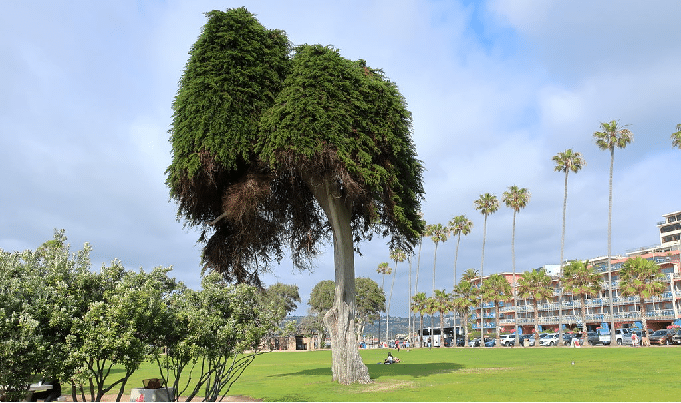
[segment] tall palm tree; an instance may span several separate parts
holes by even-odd
[[[620,271],[620,288],[622,296],[639,296],[643,329],[647,329],[647,323],[645,305],[645,300],[662,294],[666,287],[666,279],[665,275],[661,273],[660,267],[654,262],[638,256],[636,258],[627,260]]]
[[[383,262],[378,265],[377,272],[378,273],[382,275],[382,279],[381,290],[382,288],[384,295],[385,293],[384,283],[385,279],[385,275],[390,275],[392,271],[392,270],[387,262]],[[378,340],[380,346],[380,336],[381,332],[380,330],[381,322],[380,313],[379,313]],[[387,342],[387,337],[386,340]]]
[[[419,212],[419,219],[423,226],[421,226],[424,230],[420,235],[418,240],[419,246],[418,252],[417,265],[415,277],[415,281],[414,296],[418,291],[418,285],[420,266],[420,259],[422,247],[423,239],[425,235],[425,229],[427,226],[425,220],[423,220],[423,213]]]
[[[609,150],[611,158],[610,164],[609,185],[609,201],[608,224],[608,254],[607,259],[608,271],[609,293],[610,324],[611,334],[613,337],[615,329],[614,324],[612,286],[611,259],[611,233],[612,211],[612,191],[614,159],[614,154],[615,148],[625,148],[633,139],[633,133],[625,127],[619,126],[617,121],[614,120],[608,123],[601,123],[601,127],[602,131],[595,132],[593,136],[600,150]],[[609,345],[614,346],[615,342]]]
[[[433,276],[433,285],[432,292],[434,293],[435,289],[436,269],[436,264],[438,244],[441,242],[446,242],[448,238],[449,232],[449,228],[439,223],[426,226],[426,236],[431,238],[435,245],[434,255]]]
[[[483,237],[482,251],[480,275],[480,284],[481,288],[484,275],[484,257],[486,237],[486,225],[488,216],[496,212],[500,206],[497,198],[495,195],[488,193],[484,193],[476,200],[474,202],[475,209],[481,212],[484,216]],[[483,314],[484,308],[481,294],[480,306],[481,332],[481,340],[484,340],[484,325]]]
[[[676,147],[681,149],[681,124],[677,124],[676,128],[677,130],[676,132],[672,133],[671,137],[672,141],[672,147]]]
[[[411,307],[411,311],[420,314],[419,343],[419,348],[423,348],[423,315],[427,309],[427,298],[425,292],[417,292],[412,298]]]
[[[562,217],[562,227],[561,244],[560,261],[559,281],[560,281],[564,258],[565,233],[566,223],[566,212],[568,187],[567,187],[569,171],[576,173],[582,169],[586,164],[586,163],[580,152],[575,152],[571,149],[569,149],[559,153],[552,158],[555,163],[554,171],[565,172],[564,187],[564,195]],[[559,283],[559,298],[558,302],[559,306],[559,335],[561,341],[562,339],[562,329],[563,325],[562,320],[562,284]]]
[[[478,289],[473,285],[471,281],[462,277],[462,279],[453,290],[454,299],[453,304],[454,308],[464,319],[464,347],[468,347],[469,340],[468,323],[468,319],[470,315],[470,309],[474,306],[477,299],[477,295]],[[476,278],[476,275],[471,278]]]
[[[528,205],[531,195],[527,188],[520,188],[515,185],[509,187],[507,191],[503,193],[502,201],[504,202],[507,207],[512,208],[514,212],[513,216],[512,237],[512,249],[513,291],[514,317],[514,323],[515,345],[519,344],[517,328],[517,314],[515,313],[517,310],[516,285],[517,281],[516,277],[515,252],[515,240],[516,220],[516,216],[519,211]]]
[[[473,222],[464,215],[459,215],[450,220],[448,224],[450,230],[453,236],[457,236],[457,243],[455,255],[454,268],[454,281],[453,285],[456,286],[457,280],[457,266],[459,247],[460,243],[461,235],[468,235],[471,231],[473,226]]]
[[[479,292],[482,286],[482,284],[478,281],[480,276],[478,270],[473,268],[469,268],[462,274],[461,281],[466,281],[470,283],[472,287],[473,287],[477,290],[475,295],[479,296]]]
[[[502,274],[493,274],[486,279],[483,286],[484,300],[494,302],[495,310],[496,336],[495,347],[501,347],[500,337],[499,312],[499,303],[502,301],[507,301],[513,298],[512,288],[510,284]]]
[[[589,266],[588,261],[581,261],[577,260],[572,262],[563,269],[561,279],[567,292],[573,295],[580,295],[581,305],[582,332],[586,335],[587,330],[586,309],[586,296],[597,296],[601,290],[601,278],[600,274],[596,272],[593,266]],[[585,336],[585,345],[587,340]]]
[[[535,334],[538,334],[539,322],[538,309],[538,305],[540,301],[551,298],[553,295],[553,289],[551,286],[551,279],[546,273],[545,269],[539,270],[532,270],[524,272],[523,276],[518,279],[518,291],[519,297],[526,299],[530,298],[533,300],[535,324],[534,329]],[[539,346],[539,340],[535,339],[535,346]]]
[[[386,315],[386,340],[389,340],[389,318],[391,302],[398,263],[406,260],[406,255],[404,251],[400,249],[394,249],[390,251],[390,259],[395,262],[395,266],[392,272],[393,277],[392,279],[390,292],[387,306]]]

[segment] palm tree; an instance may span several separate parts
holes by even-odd
[[[565,174],[563,212],[562,213],[562,230],[561,241],[560,266],[560,270],[562,271],[564,256],[565,233],[566,221],[567,191],[568,175],[571,170],[574,174],[582,169],[586,164],[580,152],[575,152],[571,149],[568,149],[559,153],[552,158],[555,163],[554,171],[558,171],[566,173]],[[559,298],[558,302],[559,306],[559,335],[561,341],[562,339],[562,286],[559,282]],[[559,279],[563,276],[559,270]]]
[[[586,335],[587,330],[586,309],[586,296],[597,296],[601,290],[601,278],[600,274],[596,272],[593,266],[589,266],[588,261],[581,261],[577,260],[572,262],[563,269],[561,279],[565,287],[566,292],[576,295],[580,294],[581,304],[582,332]],[[585,345],[587,340],[585,336]]]
[[[526,207],[530,199],[531,195],[527,188],[520,188],[514,184],[505,192],[503,194],[502,200],[508,208],[512,208],[514,212],[513,216],[512,239],[512,249],[513,291],[514,317],[514,323],[515,345],[519,344],[517,328],[517,314],[514,314],[517,310],[516,285],[517,281],[516,277],[515,252],[515,240],[516,218],[517,213],[522,209]]]
[[[434,294],[435,289],[436,267],[437,249],[439,243],[447,241],[449,233],[449,228],[439,223],[426,226],[426,236],[431,238],[435,245],[434,255],[433,276],[433,286],[432,290]]]
[[[385,294],[384,282],[386,273],[387,275],[391,275],[392,270],[387,262],[383,262],[378,265],[377,272],[378,273],[382,275],[382,281],[381,288]],[[378,337],[379,344],[380,346],[380,327],[381,323],[380,314],[379,315]],[[387,337],[386,340],[387,342]]]
[[[625,261],[620,272],[620,288],[622,296],[639,296],[640,300],[641,317],[642,321],[643,329],[647,329],[647,323],[645,305],[645,299],[661,295],[666,287],[666,277],[661,273],[660,268],[655,262],[638,257]]]
[[[553,289],[551,286],[551,279],[546,273],[545,269],[535,270],[526,271],[518,281],[518,293],[520,298],[532,298],[533,300],[535,324],[534,327],[535,334],[538,334],[539,323],[538,314],[538,307],[539,301],[551,298],[553,295]],[[535,339],[535,346],[539,346],[539,340]]]
[[[444,314],[452,310],[451,296],[444,290],[435,290],[434,297],[433,296],[434,303],[434,307],[440,315],[440,346],[444,346],[443,339],[444,341]]]
[[[484,300],[494,302],[495,308],[496,336],[495,347],[501,347],[499,328],[500,330],[499,319],[500,318],[499,311],[499,302],[511,300],[513,296],[511,285],[502,274],[493,274],[486,279],[483,286]]]
[[[478,294],[482,286],[480,282],[476,285],[477,280],[479,280],[479,272],[473,268],[468,268],[462,275],[461,281],[466,281],[470,283],[472,287],[476,288],[476,295],[480,295]],[[481,310],[481,319],[482,317],[482,308]],[[482,324],[482,318],[481,321]]]
[[[434,327],[432,323],[433,321],[433,317],[434,313],[438,311],[436,301],[434,295],[426,299],[425,307],[424,312],[431,316],[431,323],[430,332],[431,336],[429,338],[430,340],[429,345],[429,349],[431,349],[434,343],[434,333],[433,331]]]
[[[453,306],[460,316],[464,318],[464,329],[465,335],[464,346],[468,347],[469,340],[468,325],[468,319],[470,315],[470,309],[475,305],[476,297],[478,290],[472,283],[470,280],[464,279],[462,276],[462,280],[458,283],[453,292],[454,297]]]
[[[390,308],[393,291],[394,284],[397,270],[397,264],[406,260],[406,256],[405,252],[400,249],[395,249],[390,251],[390,259],[394,261],[395,265],[394,269],[392,273],[393,275],[386,313],[386,340],[389,340],[389,318]]]
[[[420,266],[420,258],[422,247],[423,237],[425,236],[425,229],[427,226],[425,220],[423,220],[423,215],[420,211],[418,214],[419,215],[419,219],[422,224],[422,227],[424,230],[420,235],[418,240],[419,246],[418,252],[417,265],[415,279],[415,283],[414,294],[418,293],[418,285]]]
[[[609,293],[610,322],[611,334],[614,335],[614,324],[612,286],[611,259],[611,232],[612,210],[612,186],[613,178],[614,156],[615,147],[624,149],[633,139],[633,133],[625,127],[619,127],[617,121],[614,120],[608,123],[601,123],[602,132],[595,132],[593,136],[600,150],[609,150],[611,158],[610,164],[609,185],[609,202],[608,225],[608,254],[607,259],[608,271]],[[611,346],[615,344],[611,342]]]
[[[672,139],[672,147],[676,147],[681,149],[681,124],[677,124],[676,128],[677,130],[676,132],[672,133],[671,137]]]
[[[499,204],[497,197],[494,195],[489,193],[485,193],[480,195],[479,199],[475,200],[474,203],[475,209],[480,211],[484,215],[483,237],[482,252],[480,276],[480,285],[482,286],[482,280],[484,276],[484,256],[486,237],[486,225],[488,216],[494,213],[498,210]],[[482,293],[481,296],[480,304],[481,318],[481,337],[484,341],[484,331],[483,308]]]
[[[426,309],[427,298],[425,292],[417,292],[412,298],[411,311],[420,314],[419,341],[419,348],[423,348],[423,333],[422,335],[423,327],[423,314],[425,313]]]
[[[465,215],[459,215],[450,220],[448,224],[450,230],[453,235],[457,237],[457,243],[455,255],[454,270],[454,287],[456,286],[457,280],[456,270],[458,258],[459,247],[461,235],[468,235],[472,229],[473,225],[472,221],[468,219]]]

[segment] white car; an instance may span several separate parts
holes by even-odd
[[[542,346],[553,346],[558,345],[559,339],[559,334],[557,333],[545,333],[540,335],[539,345]]]

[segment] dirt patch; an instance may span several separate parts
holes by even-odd
[[[506,371],[512,369],[510,368],[497,368],[491,367],[493,368],[466,368],[451,372],[462,373],[482,373],[491,372]]]
[[[228,395],[221,401],[226,402],[261,402],[261,399],[255,399],[248,396],[238,395]],[[107,394],[102,397],[101,402],[115,402],[118,394]],[[130,394],[124,394],[121,398],[120,402],[130,402]],[[181,396],[178,400],[178,402],[186,402],[186,396]],[[66,396],[66,402],[72,402],[71,396]],[[192,400],[197,402],[202,400],[202,397],[197,397]]]
[[[411,388],[415,386],[415,382],[411,381],[405,381],[392,381],[385,383],[378,383],[374,382],[362,390],[362,392],[367,393],[381,392],[390,391],[407,388]]]

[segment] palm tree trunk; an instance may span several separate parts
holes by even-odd
[[[413,323],[412,318],[412,313],[411,309],[408,309],[408,340],[411,344],[412,338],[412,327]],[[409,261],[409,279],[408,302],[408,308],[411,303],[411,290],[412,268],[412,263],[411,256],[410,254]]]
[[[516,276],[516,267],[515,263],[516,259],[515,250],[515,239],[516,219],[516,215],[517,211],[514,210],[513,220],[512,235],[512,263],[513,275],[512,279],[513,283],[513,287],[512,292],[513,292],[514,316],[514,330],[515,338],[514,345],[519,345],[519,340],[517,328],[517,302],[516,298],[517,294],[516,285],[517,281]]]
[[[391,302],[396,274],[397,265],[396,265],[394,270],[393,271],[393,278],[391,284],[390,294],[386,313],[386,341],[389,341],[389,315]]]
[[[569,169],[566,169],[565,172],[564,195],[564,199],[562,215],[562,227],[561,246],[559,277],[558,281],[559,293],[558,303],[559,305],[559,342],[563,340],[562,299],[563,294],[561,281],[562,277],[562,272],[564,257],[565,230],[566,226],[566,212],[568,184],[568,179]]]
[[[649,339],[649,335],[647,331],[647,326],[646,311],[644,299],[643,295],[639,295],[640,300],[641,312],[641,318],[643,329],[645,333],[645,337],[642,337],[642,345],[650,346]],[[645,343],[644,341],[645,338]]]
[[[484,217],[483,236],[482,252],[481,261],[480,282],[479,286],[480,294],[480,322],[481,340],[484,340],[484,305],[482,291],[482,287],[484,272],[483,270],[484,266],[484,256],[486,237],[486,228],[487,216],[486,213]]]
[[[496,327],[497,333],[496,331],[495,347],[501,347],[500,339],[500,335],[499,328],[500,330],[499,317],[499,301],[495,301],[495,321]]]
[[[423,329],[423,315],[421,311],[420,313],[420,320],[419,339],[419,348],[423,348],[423,333],[422,335]]]
[[[535,313],[535,341],[535,347],[539,347],[539,335],[538,331],[539,323],[538,306],[538,302],[535,298],[533,302]]]
[[[607,259],[608,267],[609,308],[610,312],[610,329],[611,339],[610,346],[613,346],[617,343],[614,343],[615,331],[613,309],[612,281],[611,256],[611,233],[612,211],[612,190],[614,159],[614,146],[610,148],[611,154],[611,159],[609,181],[609,202],[608,225],[608,255]]]
[[[586,299],[584,294],[580,294],[581,296],[581,305],[582,327],[582,332],[584,336],[584,346],[587,346],[588,344],[587,328],[586,321]]]
[[[453,291],[455,287],[456,289],[457,279],[457,265],[459,249],[460,240],[461,234],[459,233],[457,241],[457,244],[455,254],[454,270],[454,274]]]

